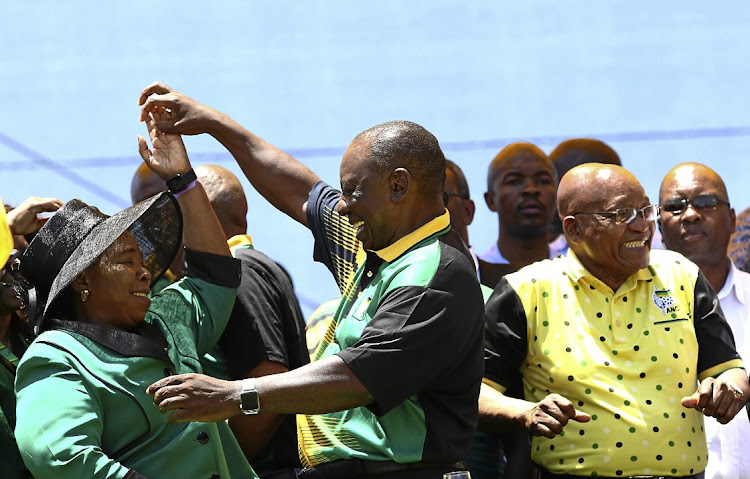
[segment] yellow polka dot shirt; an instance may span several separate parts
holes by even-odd
[[[696,265],[677,253],[661,250],[652,252],[649,266],[630,277],[616,292],[588,272],[571,250],[567,256],[536,263],[503,278],[487,304],[485,383],[507,394],[537,402],[551,393],[560,393],[593,418],[587,423],[569,422],[562,433],[553,439],[538,437],[532,438],[532,460],[553,473],[590,476],[693,475],[705,469],[708,455],[701,413],[681,406],[680,399],[695,392],[698,380],[742,365],[729,328],[718,305],[718,299]]]

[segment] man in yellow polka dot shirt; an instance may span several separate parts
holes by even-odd
[[[480,405],[483,423],[501,426],[509,423],[524,426],[532,435],[532,459],[541,469],[541,478],[590,477],[700,477],[707,459],[703,414],[727,423],[745,404],[750,394],[750,385],[716,296],[697,266],[673,251],[649,251],[658,212],[635,177],[625,169],[615,165],[585,164],[570,171],[561,181],[558,192],[558,209],[570,250],[567,256],[533,264],[501,280],[486,309],[486,370]]]

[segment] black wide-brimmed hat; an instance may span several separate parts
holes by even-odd
[[[182,217],[178,203],[172,195],[165,192],[148,199],[111,216],[105,215],[97,209],[77,199],[69,201],[52,216],[38,232],[21,259],[20,271],[34,288],[29,293],[28,315],[37,335],[43,331],[43,324],[51,305],[79,274],[91,265],[118,238],[126,231],[132,233],[142,252],[145,267],[152,273],[151,286],[161,277],[173,260],[180,245],[182,234]]]

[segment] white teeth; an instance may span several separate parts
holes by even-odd
[[[638,241],[633,241],[625,243],[622,245],[626,248],[635,248],[644,246],[646,242],[645,240],[640,240]]]
[[[147,293],[141,293],[135,292],[137,293],[133,293],[133,295],[141,297],[146,297],[147,295]]]

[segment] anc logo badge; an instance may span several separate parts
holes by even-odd
[[[655,288],[653,295],[653,301],[656,306],[665,314],[672,312],[677,309],[672,307],[674,303],[674,300],[670,289],[659,290]]]

